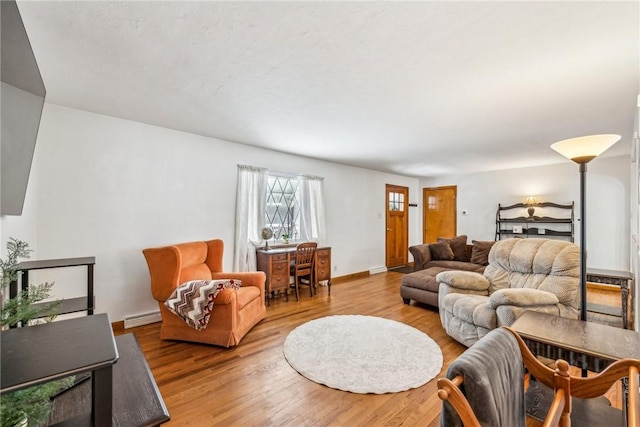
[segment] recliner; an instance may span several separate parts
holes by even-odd
[[[510,326],[526,309],[571,318],[578,318],[580,253],[577,245],[567,241],[534,238],[528,239],[513,238],[496,242],[492,247],[489,254],[489,263],[486,267],[483,274],[463,271],[449,271],[440,273],[435,277],[439,283],[439,311],[442,324],[448,334],[462,344],[470,346],[491,330],[501,326]]]

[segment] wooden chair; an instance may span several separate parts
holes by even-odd
[[[313,242],[306,242],[297,245],[294,259],[290,268],[290,276],[293,277],[293,287],[295,288],[296,298],[297,302],[299,299],[299,286],[303,284],[308,284],[310,289],[310,295],[313,296],[314,294],[315,281],[314,272],[315,252],[317,248],[317,243]]]
[[[524,381],[519,377],[519,369],[505,369],[501,365],[499,382],[508,392],[503,400],[499,398],[494,402],[490,402],[486,399],[475,402],[478,398],[470,395],[469,388],[473,388],[474,384],[465,384],[465,375],[451,375],[451,371],[456,371],[456,363],[459,359],[467,358],[463,365],[472,366],[476,373],[470,372],[470,377],[477,376],[473,381],[478,382],[478,377],[491,370],[498,351],[505,347],[499,342],[498,335],[508,330],[520,350],[521,357],[512,357],[512,365],[519,364],[524,366],[535,380],[549,388],[554,395],[542,426],[547,427],[556,426],[571,427],[572,409],[575,409],[575,426],[592,426],[599,425],[593,421],[604,419],[597,412],[612,408],[602,403],[584,399],[593,399],[604,395],[615,382],[625,377],[629,378],[629,391],[626,410],[626,423],[622,421],[622,416],[617,417],[617,421],[605,420],[603,425],[614,427],[622,425],[640,427],[638,377],[640,370],[640,361],[635,359],[622,359],[612,364],[602,372],[595,376],[586,378],[570,376],[568,363],[561,359],[556,362],[556,369],[551,369],[538,360],[530,351],[517,333],[509,328],[504,327],[490,332],[451,364],[446,378],[437,379],[438,395],[443,402],[441,426],[446,427],[463,425],[467,427],[484,427],[506,425],[504,420],[497,420],[492,410],[493,403],[498,402],[496,412],[522,411],[522,419],[507,421],[513,427],[525,425],[525,394]],[[500,408],[500,404],[522,406],[522,408]],[[495,378],[486,380],[496,389]],[[484,419],[477,414],[483,413]],[[479,350],[475,348],[481,343]]]

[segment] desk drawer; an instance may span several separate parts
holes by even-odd
[[[280,254],[276,254],[271,256],[271,259],[273,263],[280,261],[287,261],[288,258],[288,254],[286,253],[282,253]]]
[[[324,248],[316,250],[316,280],[320,281],[329,280],[331,279],[331,250],[328,248]]]
[[[286,288],[289,283],[289,264],[286,260],[286,254],[285,256],[285,261],[273,262],[272,265],[271,275],[270,279],[271,289]]]

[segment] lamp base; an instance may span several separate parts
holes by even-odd
[[[535,211],[535,208],[533,207],[529,207],[527,210],[529,217],[532,218]]]

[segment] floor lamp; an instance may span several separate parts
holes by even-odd
[[[573,138],[557,142],[551,145],[551,148],[567,158],[579,164],[580,180],[580,234],[581,238],[580,267],[580,320],[586,321],[587,305],[586,264],[587,249],[586,248],[586,181],[587,163],[597,157],[621,139],[620,135],[604,134]]]

